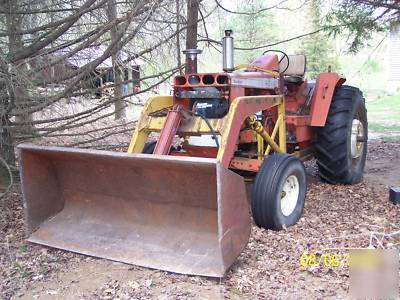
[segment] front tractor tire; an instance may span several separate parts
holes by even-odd
[[[303,210],[306,192],[306,175],[304,167],[301,161],[297,158],[291,155],[285,154],[274,154],[266,157],[256,177],[252,192],[252,198],[251,205],[253,218],[257,226],[267,229],[279,230],[295,224],[300,218]]]
[[[367,151],[368,127],[367,118],[367,114],[365,106],[365,101],[361,92],[358,88],[347,86],[340,86],[335,89],[325,127],[319,128],[315,145],[316,151],[316,158],[320,176],[322,180],[332,184],[355,184],[362,180]]]

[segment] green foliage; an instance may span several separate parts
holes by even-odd
[[[225,27],[227,29],[233,29],[235,40],[235,45],[238,47],[250,48],[262,44],[267,44],[277,40],[277,27],[274,21],[272,13],[268,11],[257,12],[265,7],[265,1],[261,0],[239,0],[237,7],[239,11],[250,13],[248,14],[235,14],[227,20]],[[235,60],[237,64],[244,63],[248,63],[254,60],[258,56],[262,54],[262,50],[249,50],[245,51],[235,51]]]
[[[366,62],[364,66],[363,67],[363,72],[367,74],[371,74],[376,73],[382,71],[382,67],[380,63],[377,60],[369,58]]]
[[[400,132],[400,124],[392,124],[373,122],[369,122],[368,125],[371,132],[383,133],[394,132]]]
[[[368,121],[369,129],[373,132],[383,133],[392,132],[400,133],[400,94],[395,95],[382,97],[378,99],[374,99],[366,102],[368,113]]]
[[[400,120],[400,94],[396,94],[398,95],[386,96],[385,96],[375,100],[375,99],[367,102],[368,114],[372,116],[381,116],[385,119],[387,119]],[[388,116],[393,116],[393,118],[388,118]]]
[[[339,71],[339,65],[337,57],[331,44],[332,42],[324,31],[320,31],[316,33],[308,36],[303,39],[301,45],[299,52],[307,56],[307,78],[315,78],[320,72],[326,72],[330,69],[333,71]],[[309,5],[309,12],[308,16],[310,17],[309,31],[312,32],[316,31],[320,28],[321,4],[321,0],[312,0]]]
[[[28,269],[28,268],[21,264],[17,262],[15,264],[15,268],[18,273],[19,273],[20,277],[24,279],[25,278],[29,277],[34,273]]]
[[[326,29],[328,33],[335,37],[340,35],[348,37],[349,43],[348,51],[351,53],[356,53],[372,38],[372,34],[376,32],[381,32],[387,30],[392,20],[392,10],[386,7],[384,1],[376,1],[372,4],[359,3],[361,1],[351,0],[341,0],[327,16],[323,25]],[[400,6],[397,10],[397,14],[400,8]]]

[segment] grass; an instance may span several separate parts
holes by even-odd
[[[370,130],[374,132],[400,132],[400,124],[386,124],[374,122],[369,121],[368,125],[369,129]]]
[[[21,278],[26,278],[32,275],[34,273],[32,272],[27,269],[22,265],[16,262],[15,265],[15,267],[19,274]]]
[[[396,142],[400,141],[400,133],[399,135],[385,136],[384,135],[381,139],[386,142]]]
[[[380,97],[376,99],[368,99],[367,102],[367,106],[369,114],[371,113],[374,115],[388,114],[388,115],[392,116],[398,120],[400,117],[400,94],[395,94],[397,95],[386,96]]]
[[[396,94],[398,95],[385,96],[374,99],[367,100],[366,104],[368,112],[368,122],[370,132],[396,134],[400,135],[400,94]]]

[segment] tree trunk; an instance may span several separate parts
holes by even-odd
[[[10,128],[10,117],[9,115],[11,103],[15,106],[15,92],[20,88],[17,86],[15,87],[10,84],[10,80],[2,80],[2,84],[0,86],[0,157],[4,159],[7,164],[14,166],[16,158],[15,156],[13,138]],[[22,45],[22,38],[17,36],[15,32],[21,29],[22,22],[22,18],[17,15],[6,14],[6,30],[10,33],[8,43],[8,51],[10,52],[16,49]],[[18,4],[17,0],[11,0],[2,3],[1,8],[5,11],[14,11]],[[4,76],[9,76],[8,71],[8,64],[3,60],[0,65],[0,73]],[[5,178],[4,176],[8,174],[7,170],[3,164],[0,164],[0,179]]]
[[[6,81],[2,81],[0,85],[0,157],[4,159],[6,163],[12,166],[15,166],[15,156],[13,139],[10,128],[10,119],[9,112],[11,109],[11,100],[15,97],[11,86],[7,86]],[[8,76],[8,66],[3,60],[0,64],[0,74],[3,74],[3,76]],[[9,175],[7,169],[1,163],[0,166],[0,177],[4,178],[5,175]]]
[[[202,0],[187,0],[187,27],[188,25],[186,32],[186,49],[197,49],[197,29],[199,10],[199,5],[201,1]],[[185,73],[189,73],[192,69],[186,63],[185,72]]]
[[[199,11],[199,7],[201,0],[187,0],[187,19],[188,25],[186,33],[186,49],[196,49],[197,47],[197,28]]]
[[[118,63],[119,54],[113,54],[112,57],[114,80],[115,87],[114,88],[114,98],[115,116],[115,120],[120,119],[125,117],[126,116],[125,111],[126,105],[124,99],[123,101],[122,86],[122,74],[121,69]]]
[[[1,117],[0,130],[0,156],[10,165],[15,166],[15,155],[14,150],[13,139],[11,133],[9,129],[9,124],[10,122],[7,115],[2,115]]]
[[[180,4],[180,0],[176,0],[176,33],[177,31],[176,39],[177,57],[177,65],[179,69],[179,74],[181,75],[183,74],[182,69],[181,55],[180,34],[180,9],[181,11]]]
[[[126,105],[123,99],[122,88],[122,73],[121,69],[119,65],[120,52],[118,49],[112,56],[112,63],[114,83],[114,95],[115,119],[120,119],[125,117],[125,109]],[[109,0],[107,6],[107,11],[108,21],[112,22],[117,19],[117,5],[116,0]],[[119,26],[117,25],[112,28],[110,32],[111,38],[111,43],[115,44],[119,42]]]
[[[11,14],[6,14],[6,25],[8,33],[8,50],[10,54],[15,53],[24,47],[22,36],[17,34],[22,30],[22,16]],[[25,123],[17,130],[21,132],[31,133],[35,129],[31,123],[33,119],[32,114],[27,113],[16,116],[16,121],[18,122]],[[20,103],[23,98],[27,95],[27,91],[25,87],[23,82],[16,82],[15,86],[12,87],[14,92],[15,98],[15,104],[17,107],[21,107]],[[7,2],[6,6],[10,12],[21,10],[19,8],[19,0],[11,0]],[[17,72],[23,74],[26,70],[26,65],[22,62],[18,61],[14,63],[14,67]]]
[[[183,73],[182,67],[181,50],[181,42],[180,25],[181,17],[180,13],[181,9],[180,0],[175,0],[176,18],[176,57],[178,65],[179,70],[179,74],[182,75]]]
[[[202,0],[187,0],[187,19],[188,25],[186,33],[186,49],[196,49],[197,47],[197,29],[199,10],[199,5],[201,1]]]

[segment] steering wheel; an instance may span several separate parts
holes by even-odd
[[[286,53],[280,50],[276,50],[270,49],[272,50],[267,50],[263,52],[263,56],[264,55],[269,52],[277,52],[283,54],[283,55],[279,61],[280,64],[286,56],[287,60],[287,65],[285,69],[280,73],[284,73],[289,67],[290,62],[289,57]]]

